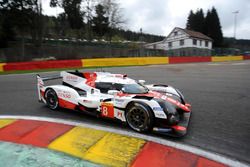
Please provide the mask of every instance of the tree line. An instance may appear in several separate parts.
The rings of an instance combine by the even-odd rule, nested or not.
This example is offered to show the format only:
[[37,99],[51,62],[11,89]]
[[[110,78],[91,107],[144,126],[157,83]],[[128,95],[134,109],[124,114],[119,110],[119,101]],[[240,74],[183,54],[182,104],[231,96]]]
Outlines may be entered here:
[[213,6],[212,9],[207,11],[206,15],[204,14],[203,9],[199,9],[195,12],[194,12],[191,10],[188,16],[186,25],[186,29],[197,31],[202,33],[212,38],[214,47],[222,47],[223,45],[223,35],[219,18],[218,14],[215,8]]
[[42,0],[5,0],[0,2],[0,47],[7,47],[9,41],[15,40],[17,37],[23,41],[27,38],[31,38],[34,45],[39,46],[43,43],[43,38],[70,38],[85,39],[89,41],[93,39],[104,39],[107,41],[112,41],[113,39],[122,40],[137,41],[143,35],[144,41],[151,42],[162,40],[164,37],[150,34],[141,34],[140,32],[133,32],[129,30],[125,30],[122,28],[126,21],[123,17],[122,11],[116,0],[54,0],[50,0],[50,7],[59,7],[63,9],[63,12],[56,16],[47,16],[42,14]]

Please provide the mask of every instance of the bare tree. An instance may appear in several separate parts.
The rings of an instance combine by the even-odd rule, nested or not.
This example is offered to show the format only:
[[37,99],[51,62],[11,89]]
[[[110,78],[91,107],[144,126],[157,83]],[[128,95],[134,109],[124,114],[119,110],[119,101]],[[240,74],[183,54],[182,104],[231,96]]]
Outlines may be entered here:
[[118,28],[122,27],[122,25],[126,22],[124,18],[123,19],[122,10],[116,0],[101,0],[101,2],[100,2],[103,7],[104,5],[104,8],[109,18],[110,27],[113,28]]
[[110,41],[112,40],[113,32],[114,29],[118,29],[121,28],[126,21],[125,20],[123,17],[122,12],[122,10],[116,0],[100,0],[100,4],[105,7],[104,8],[106,12],[107,16],[109,19],[109,33]]
[[92,37],[92,28],[91,30],[92,21],[94,13],[94,9],[97,3],[97,1],[95,0],[82,0],[82,7],[83,9],[86,13],[85,21],[86,23],[86,28],[87,38],[89,41]]

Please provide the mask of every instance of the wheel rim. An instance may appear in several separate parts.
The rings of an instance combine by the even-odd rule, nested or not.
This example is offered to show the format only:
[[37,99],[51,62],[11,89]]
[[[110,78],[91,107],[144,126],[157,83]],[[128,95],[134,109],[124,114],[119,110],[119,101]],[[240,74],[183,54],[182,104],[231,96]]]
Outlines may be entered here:
[[51,90],[50,89],[47,93],[46,98],[47,105],[52,109],[56,109],[58,105],[58,101],[57,96],[55,92]]
[[127,117],[128,124],[134,129],[140,131],[145,129],[146,127],[147,129],[147,123],[148,117],[145,111],[141,108],[137,107],[135,107],[131,108],[128,112]]

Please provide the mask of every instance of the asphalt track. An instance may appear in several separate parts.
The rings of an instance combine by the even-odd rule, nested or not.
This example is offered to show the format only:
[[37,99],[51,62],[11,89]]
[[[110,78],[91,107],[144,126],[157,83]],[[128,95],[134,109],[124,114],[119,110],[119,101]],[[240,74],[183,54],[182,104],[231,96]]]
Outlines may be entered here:
[[[250,105],[250,61],[242,61],[238,62],[210,63],[185,64],[169,65],[162,65],[135,67],[111,68],[105,68],[106,71],[118,73],[125,73],[132,78],[140,79],[144,79],[149,83],[162,83],[171,85],[181,90],[185,96],[187,101],[192,104],[192,116],[187,136],[179,139],[153,134],[148,134],[151,136],[158,136],[159,138],[193,146],[209,151],[224,155],[231,158],[250,164],[250,115],[249,111]],[[0,76],[0,115],[20,115],[39,116],[56,118],[67,119],[90,123],[100,126],[105,126],[110,125],[111,128],[127,131],[131,131],[129,128],[118,123],[111,122],[107,120],[100,120],[84,114],[63,110],[55,112],[50,110],[40,103],[38,103],[36,89],[36,80],[34,74],[22,74],[20,75],[4,75]],[[54,75],[59,72],[54,73],[45,73],[41,76]]]

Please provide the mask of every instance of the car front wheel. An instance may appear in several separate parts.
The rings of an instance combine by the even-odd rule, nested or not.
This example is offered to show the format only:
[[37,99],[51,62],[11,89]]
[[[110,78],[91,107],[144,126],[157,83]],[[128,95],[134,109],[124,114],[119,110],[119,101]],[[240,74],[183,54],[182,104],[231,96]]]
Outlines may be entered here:
[[129,106],[126,113],[126,119],[129,126],[134,130],[140,132],[146,132],[152,129],[153,125],[153,116],[152,112],[149,107],[144,104],[136,102]]

